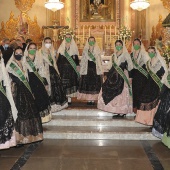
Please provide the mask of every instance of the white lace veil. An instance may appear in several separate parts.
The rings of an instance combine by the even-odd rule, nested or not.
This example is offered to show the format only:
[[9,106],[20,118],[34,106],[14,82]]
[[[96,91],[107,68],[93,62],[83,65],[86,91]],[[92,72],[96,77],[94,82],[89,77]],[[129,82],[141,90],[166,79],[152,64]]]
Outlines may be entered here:
[[[68,53],[70,56],[74,55],[78,55],[79,57],[79,53],[77,45],[75,42],[73,37],[72,37],[70,45],[70,50],[69,48]],[[66,42],[65,37],[61,44],[57,52],[59,55],[59,53],[64,56],[65,54]]]
[[5,67],[3,58],[1,58],[0,69],[2,76],[3,77],[1,77],[4,82],[4,86],[6,87],[6,94],[11,106],[12,113],[14,120],[15,121],[16,121],[17,115],[18,112],[14,102],[11,90],[11,82],[9,76]]
[[[129,53],[124,42],[121,40],[121,41],[123,44],[123,51],[121,55],[118,57],[123,59],[123,62],[126,60],[128,64],[128,71],[131,71],[133,69],[133,65],[130,54]],[[116,52],[118,52],[116,48],[116,43],[114,46],[114,56],[118,56],[116,54]]]
[[[101,55],[101,51],[97,43],[95,40],[94,49],[93,52],[96,56]],[[86,54],[88,56],[88,51],[90,46],[88,41],[89,39],[86,42],[84,49],[83,49],[83,54]],[[90,38],[90,37],[89,37]]]
[[137,60],[139,64],[139,59],[140,61],[141,57],[144,57],[142,58],[145,64],[146,64],[149,59],[150,59],[147,52],[146,51],[144,46],[141,40],[137,38],[135,39],[134,40],[132,44],[132,50],[130,50],[134,53],[133,54],[135,53],[135,48],[134,50],[133,44],[135,40],[140,41],[141,45],[141,46],[138,58]]
[[45,43],[43,39],[42,43],[41,52],[43,53],[43,57],[47,62],[48,56],[48,52],[46,51],[49,50],[52,58],[54,62],[54,67],[56,70],[59,75],[59,73],[58,68],[56,64],[56,60],[55,55],[56,57],[56,51],[55,51],[53,43],[52,43],[50,48],[48,49],[45,47]]

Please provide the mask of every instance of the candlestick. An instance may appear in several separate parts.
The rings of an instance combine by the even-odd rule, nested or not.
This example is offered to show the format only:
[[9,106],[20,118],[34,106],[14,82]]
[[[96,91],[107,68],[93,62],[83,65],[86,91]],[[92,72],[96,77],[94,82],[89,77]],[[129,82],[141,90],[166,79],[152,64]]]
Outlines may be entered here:
[[116,34],[116,25],[115,27],[115,36]]
[[90,25],[89,27],[89,38],[91,33],[90,30]]
[[83,44],[84,42],[84,24],[83,26]]
[[110,26],[110,44],[111,42],[111,24]]
[[105,45],[106,43],[107,38],[106,35],[106,25],[105,27]]

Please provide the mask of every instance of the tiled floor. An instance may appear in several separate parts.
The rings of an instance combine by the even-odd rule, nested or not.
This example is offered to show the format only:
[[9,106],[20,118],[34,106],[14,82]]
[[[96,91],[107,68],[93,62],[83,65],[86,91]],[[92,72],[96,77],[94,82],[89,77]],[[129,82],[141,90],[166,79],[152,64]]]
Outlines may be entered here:
[[[40,143],[25,164],[21,169],[24,170],[152,170],[154,169],[145,151],[141,141],[105,140],[47,140],[47,139]],[[20,148],[14,148],[7,150],[0,151],[0,170],[10,170],[15,163],[17,159],[19,159],[24,152],[30,145],[25,146]],[[165,170],[170,170],[170,150],[165,147],[161,142],[157,141],[146,141],[151,147],[153,152],[154,152],[163,166]]]

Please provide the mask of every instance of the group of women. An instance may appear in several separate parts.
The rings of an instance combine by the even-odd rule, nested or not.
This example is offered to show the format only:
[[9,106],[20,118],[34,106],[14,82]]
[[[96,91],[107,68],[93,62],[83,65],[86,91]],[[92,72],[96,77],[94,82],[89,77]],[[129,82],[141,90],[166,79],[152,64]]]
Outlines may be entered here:
[[134,39],[131,55],[128,52],[124,43],[120,40],[116,40],[114,52],[112,59],[112,66],[107,75],[106,79],[103,84],[103,75],[101,55],[99,48],[94,37],[89,37],[84,48],[81,60],[79,64],[79,52],[76,43],[70,34],[68,33],[56,53],[53,46],[51,38],[47,37],[43,40],[41,49],[38,50],[36,44],[32,42],[28,45],[24,53],[20,47],[16,47],[12,56],[5,67],[1,56],[0,69],[0,149],[8,148],[20,144],[24,144],[43,140],[43,131],[42,124],[50,121],[52,116],[52,112],[57,112],[67,107],[71,102],[71,97],[77,97],[78,100],[86,100],[88,105],[93,105],[97,99],[97,107],[102,110],[116,114],[112,118],[122,118],[128,113],[136,112],[136,116],[135,121],[148,125],[153,125],[153,134],[161,138],[165,145],[170,146],[170,134],[169,130],[170,124],[169,102],[170,90],[170,75],[163,59],[155,47],[149,47],[147,53],[139,39]]

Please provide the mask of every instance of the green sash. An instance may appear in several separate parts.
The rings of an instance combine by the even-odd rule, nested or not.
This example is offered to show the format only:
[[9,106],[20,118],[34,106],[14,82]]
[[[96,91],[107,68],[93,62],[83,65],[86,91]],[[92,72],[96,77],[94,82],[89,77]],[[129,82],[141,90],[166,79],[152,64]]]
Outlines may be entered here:
[[128,86],[130,96],[132,96],[132,88],[127,77],[126,76],[124,72],[114,61],[113,59],[113,65],[116,70],[124,80],[127,84]]
[[66,50],[65,51],[65,56],[68,61],[71,65],[77,74],[79,78],[80,77],[80,73],[77,71],[76,67],[77,67],[73,59],[72,60],[72,56],[71,58],[70,56]]
[[52,65],[54,66],[54,62],[51,56],[51,54],[49,54],[48,57],[49,60]]
[[170,85],[170,75],[168,71],[168,73],[167,80]]
[[13,63],[11,63],[10,66],[15,72],[18,76],[18,77],[23,83],[31,93],[32,95],[32,92],[29,84],[22,71]]
[[94,63],[96,63],[96,60],[93,54],[89,51],[88,50],[88,54],[90,58],[91,58]]
[[2,82],[0,82],[0,90],[6,97],[6,93],[5,90],[2,85]]
[[152,71],[149,67],[149,60],[147,63],[147,69],[149,73],[152,78],[156,83],[159,87],[161,91],[163,85],[159,77],[153,72]]
[[145,76],[148,78],[148,74],[146,70],[141,67],[141,66],[137,64],[133,56],[131,54],[132,61],[135,66],[137,69],[138,70]]
[[26,57],[27,62],[33,71],[34,73],[37,77],[42,83],[45,87],[44,80],[39,74],[36,69],[34,64],[29,57]]

